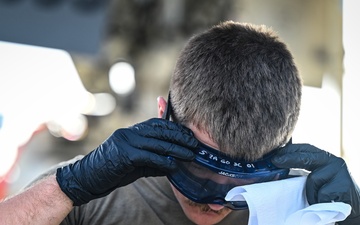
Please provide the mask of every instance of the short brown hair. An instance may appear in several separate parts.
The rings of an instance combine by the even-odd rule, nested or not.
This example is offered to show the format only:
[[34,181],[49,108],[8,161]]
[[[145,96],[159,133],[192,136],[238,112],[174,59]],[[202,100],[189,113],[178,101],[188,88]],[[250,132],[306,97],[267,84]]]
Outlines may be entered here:
[[177,120],[183,124],[191,123],[201,130],[206,131],[219,146],[220,150],[232,156],[252,160],[260,158],[266,153],[275,148],[286,143],[290,139],[298,118],[300,107],[302,82],[292,56],[287,47],[272,30],[264,26],[259,26],[231,21],[227,21],[215,26],[204,32],[192,37],[184,47],[179,57],[171,80],[170,89],[174,113]]

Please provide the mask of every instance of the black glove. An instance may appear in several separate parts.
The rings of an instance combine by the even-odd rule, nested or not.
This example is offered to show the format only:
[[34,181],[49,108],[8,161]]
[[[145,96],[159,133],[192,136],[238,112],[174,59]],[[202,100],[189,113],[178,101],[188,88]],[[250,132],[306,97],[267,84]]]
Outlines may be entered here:
[[344,202],[352,206],[351,214],[342,222],[338,223],[342,225],[360,225],[360,192],[359,188],[349,173],[346,163],[343,159],[335,156],[330,153],[317,148],[309,144],[289,144],[280,150],[278,154],[273,157],[272,161],[274,165],[280,168],[298,168],[305,169],[312,172],[308,176],[306,184],[306,193],[309,204],[324,203],[333,201],[338,202]]
[[65,194],[72,200],[75,206],[87,203],[93,199],[102,197],[108,194],[118,187],[124,186],[132,182],[141,177],[156,176],[164,176],[171,170],[175,169],[176,165],[174,161],[169,158],[173,157],[182,160],[192,160],[195,156],[191,150],[197,146],[198,142],[194,137],[190,129],[166,120],[160,119],[151,119],[128,128],[116,130],[107,140],[79,161],[61,168],[57,169],[56,177],[60,187]]

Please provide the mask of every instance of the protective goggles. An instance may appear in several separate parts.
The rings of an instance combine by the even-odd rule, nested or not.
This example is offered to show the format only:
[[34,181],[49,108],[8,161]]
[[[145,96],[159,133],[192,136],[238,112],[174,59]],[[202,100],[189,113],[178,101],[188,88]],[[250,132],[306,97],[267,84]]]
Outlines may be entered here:
[[[225,197],[230,190],[235,187],[249,184],[265,182],[283,179],[288,177],[289,169],[281,169],[274,166],[271,162],[271,157],[275,154],[278,148],[265,155],[262,159],[252,162],[248,162],[241,159],[236,159],[228,156],[223,153],[200,142],[198,149],[194,150],[195,158],[193,161],[189,162],[173,159],[177,164],[177,170],[170,172],[167,177],[174,187],[186,197],[194,202],[208,204],[219,204],[234,210],[247,209],[248,207],[246,201],[226,201]],[[164,113],[163,119],[170,119],[171,109],[170,97],[169,96],[167,107]]]

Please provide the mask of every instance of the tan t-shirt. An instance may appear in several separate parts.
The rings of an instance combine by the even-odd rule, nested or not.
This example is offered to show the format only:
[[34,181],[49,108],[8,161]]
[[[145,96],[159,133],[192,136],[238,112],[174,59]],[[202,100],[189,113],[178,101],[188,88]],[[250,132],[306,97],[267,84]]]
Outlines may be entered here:
[[[74,208],[61,225],[85,225],[94,224],[98,225],[102,224],[107,225],[129,224],[134,225],[140,224],[163,225],[181,225],[194,224],[186,216],[183,212],[172,191],[169,183],[166,177],[159,177],[155,178],[142,178],[127,186],[119,188],[106,197],[94,200],[84,205]],[[243,225],[247,224],[248,218],[248,210],[244,211],[234,211],[219,224],[226,224]]]
[[[166,177],[149,177],[147,178],[141,178],[130,184],[124,187],[120,187],[105,197],[93,200],[86,204],[74,208],[60,225],[138,225],[142,224],[157,225],[194,225],[185,215],[172,190],[169,182]],[[247,225],[249,213],[248,210],[237,210],[232,212],[217,225]],[[82,157],[80,156],[69,161],[59,164],[46,173],[39,177],[40,178],[49,174],[54,174],[57,167],[73,162]]]

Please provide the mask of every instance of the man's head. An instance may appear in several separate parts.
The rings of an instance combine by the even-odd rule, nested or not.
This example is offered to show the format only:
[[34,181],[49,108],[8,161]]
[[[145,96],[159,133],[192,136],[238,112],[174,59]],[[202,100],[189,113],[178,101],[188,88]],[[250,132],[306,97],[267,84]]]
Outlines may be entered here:
[[213,27],[207,31],[191,38],[182,51],[176,64],[170,87],[174,115],[177,121],[185,125],[191,124],[200,130],[207,133],[212,140],[217,144],[219,150],[232,156],[252,160],[260,158],[271,150],[286,143],[290,138],[296,124],[300,109],[301,89],[301,80],[291,54],[284,43],[270,30],[266,27],[228,21]]
[[[200,142],[231,157],[251,161],[259,159],[272,150],[288,142],[294,129],[299,114],[301,94],[301,80],[291,54],[284,43],[270,30],[265,27],[239,23],[229,21],[215,26],[210,29],[191,38],[182,51],[176,64],[170,87],[172,110],[171,116],[178,122],[190,128]],[[190,195],[198,192],[190,191],[185,195],[185,189],[194,182],[196,187],[201,186],[200,181],[191,181],[181,192],[181,185],[172,186],[176,197],[188,218],[198,224],[215,224],[225,218],[231,211],[222,204],[211,201],[205,204],[201,204],[191,201]],[[186,171],[205,181],[209,180],[217,183],[214,188],[229,184],[214,178],[203,177],[204,169],[201,165],[201,175],[196,175],[194,170],[182,169],[180,170],[190,176]],[[165,99],[158,98],[159,116],[163,116],[166,105]],[[176,182],[176,174],[172,174],[169,181]],[[251,179],[241,179],[247,184],[254,183]],[[186,175],[182,181],[186,182]]]

